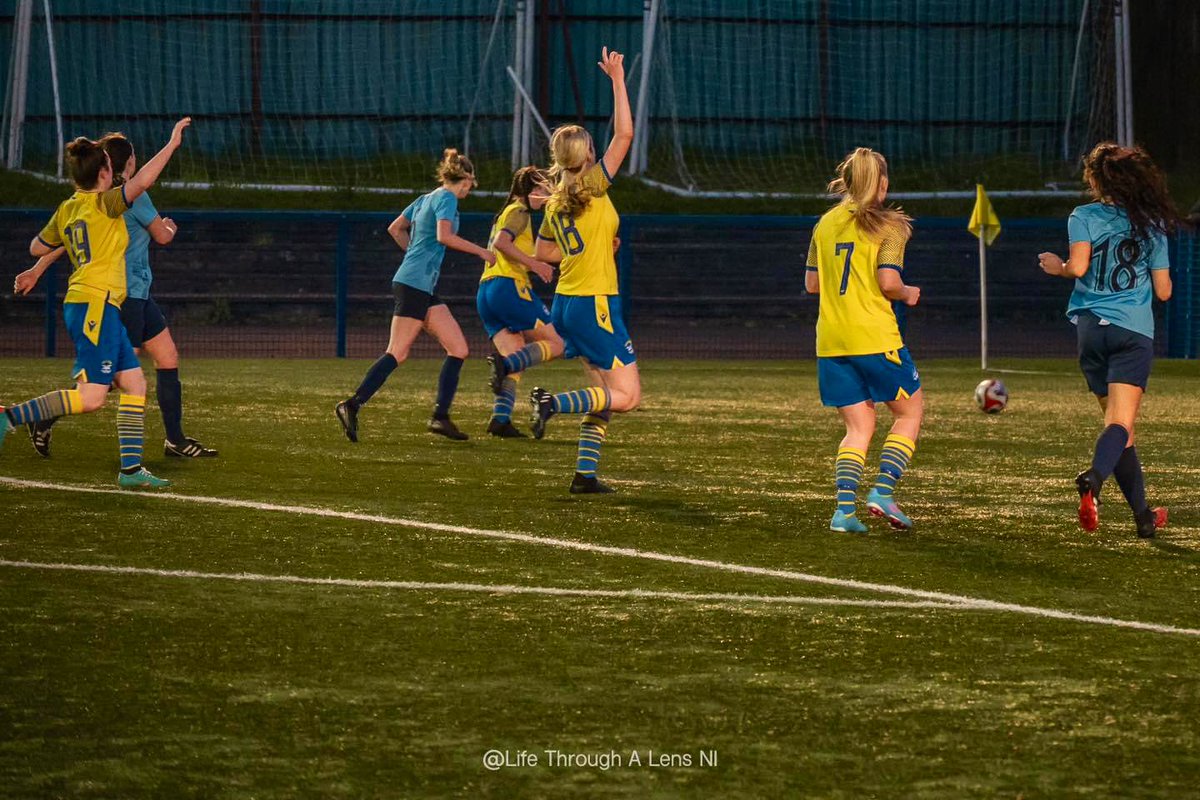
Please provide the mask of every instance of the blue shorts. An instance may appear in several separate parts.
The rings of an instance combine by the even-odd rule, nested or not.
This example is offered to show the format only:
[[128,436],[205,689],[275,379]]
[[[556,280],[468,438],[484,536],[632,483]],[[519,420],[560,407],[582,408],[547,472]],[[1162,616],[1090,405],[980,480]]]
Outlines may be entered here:
[[555,294],[551,315],[554,326],[565,342],[565,358],[583,357],[591,364],[602,369],[611,369],[636,362],[636,355],[630,338],[625,327],[619,296],[572,296]]
[[919,374],[908,350],[906,346],[897,351],[869,355],[826,357],[818,357],[818,375],[821,400],[824,405],[840,408],[866,401],[887,402],[909,397],[921,388]]
[[550,313],[543,302],[532,292],[528,285],[518,286],[514,279],[507,277],[495,277],[480,283],[477,293],[477,309],[489,338],[506,329],[514,333],[522,333],[550,323]]
[[[76,354],[72,375],[73,379],[86,383],[110,385],[117,373],[141,367],[121,318],[120,309],[105,302],[102,315],[99,321],[87,319],[88,303],[66,303],[63,308],[65,325],[74,343]],[[94,343],[84,332],[85,326],[90,328],[93,321],[99,326],[98,341]]]
[[166,330],[168,326],[165,317],[160,309],[152,298],[143,299],[127,297],[120,310],[120,315],[127,332],[131,345],[135,348],[141,347],[145,342],[154,338]]
[[1145,390],[1148,384],[1154,353],[1153,339],[1113,324],[1102,324],[1101,319],[1093,313],[1085,311],[1078,314],[1076,319],[1080,367],[1090,390],[1099,397],[1107,397],[1110,383],[1119,383],[1137,386]]

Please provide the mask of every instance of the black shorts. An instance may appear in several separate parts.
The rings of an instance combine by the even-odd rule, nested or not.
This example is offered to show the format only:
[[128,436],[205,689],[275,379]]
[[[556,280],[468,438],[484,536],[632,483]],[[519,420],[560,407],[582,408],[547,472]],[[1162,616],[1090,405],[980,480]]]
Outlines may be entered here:
[[141,348],[145,341],[151,340],[167,329],[168,324],[161,310],[153,299],[126,298],[121,308],[121,318],[133,348]]
[[1108,384],[1115,383],[1135,385],[1145,390],[1148,384],[1154,353],[1153,339],[1113,324],[1102,324],[1100,318],[1090,312],[1085,311],[1077,315],[1077,327],[1079,363],[1090,390],[1099,397],[1108,396]]
[[394,316],[413,318],[424,321],[430,307],[446,304],[435,294],[431,294],[399,282],[394,282],[392,286],[395,299]]

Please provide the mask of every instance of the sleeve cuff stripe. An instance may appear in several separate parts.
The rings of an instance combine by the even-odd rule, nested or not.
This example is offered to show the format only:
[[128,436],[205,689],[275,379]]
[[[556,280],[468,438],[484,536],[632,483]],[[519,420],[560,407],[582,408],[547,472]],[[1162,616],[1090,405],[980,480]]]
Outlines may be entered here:
[[126,185],[123,184],[121,187],[122,198],[127,208],[132,206],[132,203],[128,199],[126,192]]
[[818,272],[818,268],[813,266],[806,266],[805,269],[808,272]]
[[881,264],[876,268],[880,270],[885,269],[890,269],[899,272],[903,272],[903,267],[898,265],[892,264]]
[[63,245],[60,244],[53,244],[48,242],[39,235],[35,238],[43,245],[52,249],[57,249]]
[[601,168],[603,174],[610,184],[613,183],[613,178],[609,173],[605,164],[603,157],[598,162]]
[[502,228],[500,233],[508,233],[511,238],[515,241],[518,235],[511,230],[512,229],[506,228]]

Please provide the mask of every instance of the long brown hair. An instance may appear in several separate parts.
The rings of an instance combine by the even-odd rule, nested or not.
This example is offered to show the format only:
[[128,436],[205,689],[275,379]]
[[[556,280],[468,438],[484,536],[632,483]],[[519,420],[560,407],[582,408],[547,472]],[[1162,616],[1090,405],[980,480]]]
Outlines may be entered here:
[[1144,240],[1154,232],[1173,233],[1183,221],[1168,191],[1165,176],[1145,151],[1139,146],[1125,147],[1110,141],[1096,145],[1084,159],[1084,178],[1094,199],[1125,209],[1135,239]]
[[436,176],[439,181],[446,182],[455,182],[466,179],[475,180],[475,168],[468,156],[459,153],[456,148],[446,148],[443,153],[443,157],[436,171]]
[[842,196],[841,204],[850,207],[858,228],[871,239],[880,240],[889,232],[902,236],[906,241],[911,235],[911,218],[898,207],[887,207],[880,202],[879,197],[882,181],[888,174],[886,160],[883,155],[869,148],[859,147],[849,154],[837,168],[837,177],[828,184],[828,192]]
[[544,186],[547,179],[543,170],[536,166],[526,166],[518,169],[514,174],[509,194],[503,206],[494,218],[493,225],[498,219],[503,210],[518,199],[528,208],[530,207],[529,196],[538,186]]

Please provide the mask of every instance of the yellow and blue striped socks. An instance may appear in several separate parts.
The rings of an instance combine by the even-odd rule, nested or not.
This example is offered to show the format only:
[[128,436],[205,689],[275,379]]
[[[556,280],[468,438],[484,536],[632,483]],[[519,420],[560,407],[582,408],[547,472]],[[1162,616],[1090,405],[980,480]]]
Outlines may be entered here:
[[593,477],[597,471],[600,455],[600,451],[606,436],[607,425],[611,416],[609,412],[588,413],[581,422],[576,471],[581,475]]
[[856,501],[857,491],[865,469],[866,452],[856,448],[841,446],[838,451],[835,466],[835,478],[837,493],[837,510],[846,516],[853,516],[856,512]]
[[605,412],[611,407],[611,395],[607,387],[589,387],[584,389],[556,394],[552,396],[552,410],[557,413],[580,414]]
[[553,357],[550,345],[546,342],[540,340],[532,342],[522,349],[502,358],[506,374],[518,373],[538,364],[551,361]]
[[515,402],[517,390],[517,384],[522,376],[518,373],[505,377],[502,383],[501,392],[495,396],[492,417],[494,421],[501,424],[510,422]]
[[143,451],[145,408],[146,400],[144,396],[121,394],[117,417],[117,426],[120,448],[121,471],[130,474],[141,468]]
[[83,413],[82,397],[77,389],[54,391],[6,409],[7,414],[13,426],[50,420],[62,416]]
[[894,492],[896,486],[910,462],[915,452],[916,445],[915,441],[895,433],[890,433],[886,438],[880,460],[880,472],[876,480],[874,488],[882,495],[891,496]]

